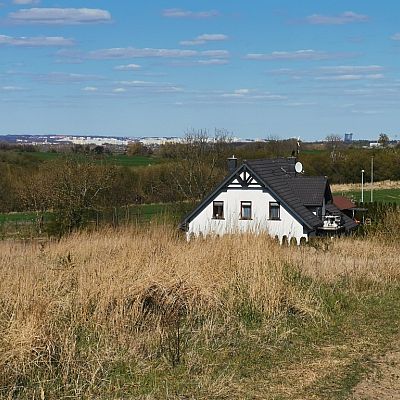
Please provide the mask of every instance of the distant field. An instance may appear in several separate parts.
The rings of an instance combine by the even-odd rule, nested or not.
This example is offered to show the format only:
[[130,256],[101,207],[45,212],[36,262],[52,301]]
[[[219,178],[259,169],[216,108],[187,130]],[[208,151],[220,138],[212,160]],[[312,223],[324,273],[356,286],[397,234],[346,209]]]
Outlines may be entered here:
[[[396,202],[394,203],[400,204],[400,189],[377,189],[379,190],[374,190],[373,195],[373,201],[384,203],[391,203]],[[343,195],[356,201],[361,201],[361,191],[355,190],[350,191],[338,191],[333,193],[336,195]],[[364,202],[370,202],[371,198],[371,194],[370,190],[364,190]]]
[[36,218],[36,214],[33,212],[25,212],[21,213],[16,213],[0,214],[0,223],[23,222],[28,222],[33,220]]
[[130,167],[146,166],[156,164],[162,161],[160,158],[153,157],[137,156],[132,157],[124,155],[117,155],[113,156],[107,156],[103,159],[106,161],[119,166]]
[[22,156],[29,156],[41,161],[46,161],[53,160],[61,156],[61,153],[45,152],[19,152],[18,154]]
[[[166,216],[173,217],[178,217],[178,218],[187,212],[185,206],[178,207],[175,203],[166,203],[164,204],[150,204],[134,205],[127,208],[125,207],[121,207],[117,209],[118,218],[122,221],[126,218],[135,221],[148,221],[157,218]],[[36,220],[36,212],[21,212],[19,213],[12,213],[0,214],[0,224],[8,223],[28,223]],[[110,210],[104,214],[107,215],[112,215],[112,210]],[[45,217],[50,217],[52,213],[48,212]]]
[[[155,164],[161,162],[161,159],[156,157],[140,156],[114,155],[109,156],[105,156],[98,158],[99,163],[104,161],[119,166],[131,167],[144,166]],[[40,161],[48,161],[56,159],[62,156],[62,153],[46,152],[20,152],[19,155],[24,156],[32,157]]]
[[301,150],[301,153],[304,154],[317,154],[322,153],[327,151],[324,149],[310,149],[304,150],[305,149]]

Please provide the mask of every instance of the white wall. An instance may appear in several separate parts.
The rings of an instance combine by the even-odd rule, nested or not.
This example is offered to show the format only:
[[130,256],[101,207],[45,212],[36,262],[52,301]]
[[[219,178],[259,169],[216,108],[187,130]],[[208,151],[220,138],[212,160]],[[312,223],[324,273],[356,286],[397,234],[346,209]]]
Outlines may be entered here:
[[[226,191],[221,193],[208,204],[189,224],[189,228],[187,234],[189,239],[193,235],[197,236],[213,234],[222,235],[226,233],[245,232],[251,232],[258,233],[262,231],[266,231],[273,237],[278,236],[281,241],[285,234],[289,239],[295,237],[299,243],[302,237],[307,238],[307,234],[304,233],[303,226],[298,220],[281,205],[280,212],[280,220],[269,220],[269,202],[273,202],[278,201],[269,193],[261,188],[243,189],[237,188],[230,188]],[[240,220],[240,209],[242,201],[252,201],[252,220]],[[213,219],[213,201],[224,201],[224,215],[225,219],[221,220],[217,219]]]

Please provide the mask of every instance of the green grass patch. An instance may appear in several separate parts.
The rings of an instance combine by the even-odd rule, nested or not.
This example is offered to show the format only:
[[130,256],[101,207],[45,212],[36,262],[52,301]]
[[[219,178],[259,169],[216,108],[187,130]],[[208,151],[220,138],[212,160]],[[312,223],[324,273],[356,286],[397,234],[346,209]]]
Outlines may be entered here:
[[[188,212],[191,207],[191,204],[163,203],[156,204],[148,204],[134,205],[127,207],[118,207],[114,209],[104,210],[99,213],[99,217],[102,222],[110,222],[117,218],[121,222],[146,222],[160,218],[178,219]],[[6,213],[0,214],[0,224],[25,223],[23,224],[35,223],[37,216],[35,212],[20,212],[18,213]],[[44,215],[45,224],[53,214],[49,212]]]
[[[116,155],[107,155],[95,156],[91,154],[89,156],[99,163],[104,162],[119,166],[126,167],[135,167],[146,166],[156,164],[161,162],[163,160],[161,158],[150,156],[130,156],[122,154]],[[65,153],[51,152],[20,152],[19,155],[29,157],[41,162],[51,161],[59,158],[65,156]],[[80,156],[85,157],[85,154]]]
[[31,222],[35,220],[36,218],[36,213],[32,212],[22,212],[20,213],[12,213],[0,214],[0,223],[25,222]]
[[152,165],[162,162],[162,159],[160,158],[149,156],[138,156],[116,155],[106,156],[100,159],[118,166],[129,167],[140,167]]
[[[385,203],[395,203],[400,204],[400,189],[378,189],[373,191],[373,198],[374,202]],[[343,195],[360,203],[361,199],[361,191],[347,191],[345,192],[337,192],[333,195]],[[371,198],[371,194],[370,190],[364,190],[364,202],[370,202]]]
[[31,157],[38,161],[42,162],[54,160],[60,158],[62,155],[62,153],[52,152],[41,152],[37,151],[39,152],[19,152],[18,154],[21,156],[26,156]]

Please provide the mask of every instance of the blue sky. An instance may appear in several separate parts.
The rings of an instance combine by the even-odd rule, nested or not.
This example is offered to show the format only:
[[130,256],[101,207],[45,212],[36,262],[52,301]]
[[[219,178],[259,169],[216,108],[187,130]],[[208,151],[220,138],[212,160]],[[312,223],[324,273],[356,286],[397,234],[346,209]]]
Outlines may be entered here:
[[300,136],[304,140],[322,139],[330,134],[354,133],[356,138],[376,138],[383,131],[394,139],[400,139],[399,113],[400,87],[400,2],[394,0],[381,2],[360,0],[312,1],[274,0],[166,1],[46,0],[0,0],[0,134],[95,134],[125,136],[181,136],[189,129],[224,129],[241,138],[291,137]]

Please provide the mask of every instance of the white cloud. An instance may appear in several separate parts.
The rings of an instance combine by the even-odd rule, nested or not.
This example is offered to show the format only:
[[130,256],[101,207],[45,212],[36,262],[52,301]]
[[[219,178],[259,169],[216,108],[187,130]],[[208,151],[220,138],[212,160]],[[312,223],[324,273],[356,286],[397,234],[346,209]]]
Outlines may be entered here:
[[198,59],[197,64],[204,65],[225,65],[229,63],[229,61],[225,59],[209,59],[207,60],[199,60]]
[[162,14],[164,17],[171,18],[194,18],[201,19],[210,18],[214,17],[219,16],[219,12],[215,10],[204,11],[200,11],[196,12],[196,11],[185,10],[177,8],[173,8],[169,9],[165,9]]
[[252,91],[249,89],[238,89],[234,91],[236,92],[234,93],[241,94],[248,94]]
[[126,86],[145,87],[149,86],[153,86],[155,83],[155,82],[136,80],[132,80],[134,81],[119,81],[118,84]]
[[380,72],[384,70],[384,67],[379,65],[368,65],[366,66],[337,66],[321,67],[320,66],[319,71],[330,74],[344,74],[365,73]]
[[125,93],[127,90],[124,88],[115,88],[114,90],[113,88],[113,93]]
[[370,115],[382,114],[384,112],[381,110],[359,110],[355,109],[355,110],[350,111],[355,114]]
[[24,89],[24,88],[17,86],[3,86],[1,89],[1,90],[6,91],[12,92],[15,91],[23,91]]
[[370,74],[363,76],[367,79],[371,79],[374,80],[383,79],[384,77],[384,75],[382,74]]
[[393,35],[392,34],[391,39],[396,41],[400,41],[400,33],[397,33]]
[[224,41],[228,39],[228,36],[224,34],[203,34],[197,37],[198,40],[211,41]]
[[334,59],[343,58],[349,58],[357,56],[353,53],[333,53],[322,51],[318,51],[310,49],[301,50],[289,52],[285,51],[277,51],[270,53],[266,54],[260,53],[255,53],[247,54],[245,58],[251,60],[258,60],[273,61],[277,60],[292,61],[297,61],[306,60],[317,61]]
[[205,41],[201,41],[196,39],[192,40],[188,40],[180,41],[179,44],[183,46],[191,46],[202,45],[206,43]]
[[201,52],[201,55],[206,57],[210,57],[215,59],[218,58],[227,58],[231,55],[230,54],[228,51],[224,50],[208,50],[210,51],[205,51]]
[[195,39],[193,40],[188,40],[180,41],[179,44],[183,46],[192,46],[201,45],[207,43],[204,41],[202,41]]
[[289,102],[284,104],[284,106],[291,107],[298,107],[313,106],[318,104],[314,102],[306,102],[298,101],[296,102]]
[[29,24],[52,25],[66,25],[89,24],[102,23],[111,22],[111,15],[108,11],[99,9],[79,8],[32,8],[28,9],[21,9],[8,15],[8,19],[12,22],[19,24]]
[[115,70],[122,71],[135,71],[141,69],[141,66],[137,64],[129,64],[127,65],[121,65],[114,67]]
[[89,92],[94,92],[98,91],[98,88],[96,87],[88,86],[84,88],[83,87],[82,91]]
[[318,14],[314,14],[306,18],[306,22],[310,24],[321,25],[341,25],[351,23],[364,22],[368,22],[370,18],[366,15],[360,14],[350,11],[348,11],[339,15],[333,16],[327,16]]
[[103,80],[104,78],[100,76],[96,75],[81,74],[71,73],[55,72],[51,72],[47,74],[43,74],[33,75],[34,80],[53,84],[76,83],[90,81],[94,81]]
[[385,75],[381,74],[345,74],[343,75],[337,75],[318,77],[314,78],[317,80],[336,81],[351,81],[367,79],[372,80],[376,80],[383,79]]
[[130,81],[120,81],[115,83],[123,87],[128,87],[134,89],[143,89],[150,90],[154,92],[170,92],[168,93],[182,92],[183,90],[182,88],[175,85],[171,83],[147,81],[135,80]]
[[256,89],[240,88],[242,89],[237,89],[232,92],[220,93],[220,97],[224,98],[228,98],[232,99],[250,101],[271,101],[284,100],[288,98],[285,96],[279,95],[268,92],[262,91]]
[[278,76],[286,76],[293,80],[300,80],[308,78],[310,79],[332,81],[346,81],[366,79],[383,79],[384,77],[383,73],[385,69],[383,66],[377,65],[341,65],[337,66],[326,66],[308,69],[281,68],[279,69],[269,71],[269,73]]
[[57,36],[53,37],[46,37],[42,36],[36,37],[13,37],[2,35],[0,35],[0,45],[27,47],[59,47],[70,46],[74,45],[74,40],[62,37]]
[[207,42],[224,41],[229,39],[230,38],[226,35],[222,34],[204,34],[197,36],[195,39],[186,41],[181,41],[180,44],[184,46],[189,46],[206,44]]
[[[216,50],[202,51],[192,50],[172,49],[140,48],[127,47],[125,48],[114,48],[94,50],[87,53],[79,51],[64,50],[60,50],[55,54],[65,61],[76,62],[81,62],[84,60],[116,60],[142,58],[163,58],[181,60],[182,62],[174,61],[174,65],[187,65],[187,66],[199,64],[209,65],[214,64],[227,64],[225,59],[229,58],[230,54],[228,50]],[[136,70],[142,66],[136,64],[130,64],[126,65],[120,65],[113,68],[121,71]],[[183,62],[183,60],[192,59],[196,57],[202,59],[198,61]]]
[[36,4],[40,3],[40,0],[13,0],[12,3],[18,5],[25,5]]
[[151,57],[170,58],[175,58],[192,57],[198,54],[196,51],[190,50],[170,49],[138,48],[129,47],[125,48],[116,48],[104,49],[92,51],[88,53],[87,58],[92,59],[116,59],[139,58]]
[[314,78],[317,80],[340,81],[347,81],[358,80],[362,79],[362,75],[348,74],[344,75],[340,75],[330,76],[318,77]]

